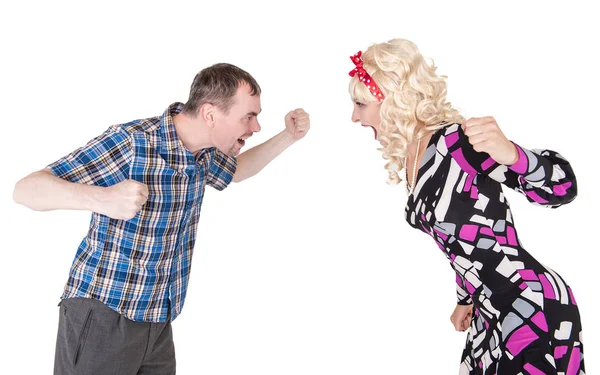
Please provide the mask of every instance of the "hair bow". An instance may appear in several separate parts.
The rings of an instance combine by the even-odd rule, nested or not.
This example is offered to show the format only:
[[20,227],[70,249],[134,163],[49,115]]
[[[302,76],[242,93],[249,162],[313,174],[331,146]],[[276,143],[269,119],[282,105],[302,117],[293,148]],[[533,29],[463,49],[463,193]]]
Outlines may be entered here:
[[365,84],[368,88],[372,95],[373,95],[380,101],[382,101],[384,97],[381,91],[375,82],[371,77],[366,71],[363,66],[362,51],[360,51],[353,56],[350,56],[351,59],[356,66],[356,67],[348,73],[352,77],[358,75],[359,80]]

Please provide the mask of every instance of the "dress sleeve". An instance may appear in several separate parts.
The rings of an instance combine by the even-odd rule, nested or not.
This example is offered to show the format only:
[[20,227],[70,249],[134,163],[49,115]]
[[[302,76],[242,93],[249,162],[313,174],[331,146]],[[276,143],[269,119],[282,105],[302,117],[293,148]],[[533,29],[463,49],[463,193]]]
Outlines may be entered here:
[[466,286],[462,277],[457,273],[456,274],[456,286],[457,300],[457,304],[462,305],[469,305],[473,303],[471,294],[465,289]]
[[525,196],[532,203],[553,208],[569,203],[574,200],[577,194],[577,187],[576,178],[572,168],[568,161],[558,153],[551,150],[529,150],[515,144],[519,153],[518,161],[510,166],[500,164],[490,157],[488,153],[475,151],[458,123],[446,128],[445,140],[448,151],[452,157],[464,171],[471,175],[485,175],[496,181],[500,182]]

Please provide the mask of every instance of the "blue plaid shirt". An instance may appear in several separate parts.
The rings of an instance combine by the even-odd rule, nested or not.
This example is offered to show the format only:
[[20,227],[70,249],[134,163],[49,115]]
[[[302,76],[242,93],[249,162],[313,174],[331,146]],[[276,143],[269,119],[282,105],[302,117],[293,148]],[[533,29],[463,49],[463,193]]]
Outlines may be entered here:
[[113,126],[81,148],[48,166],[55,175],[68,181],[105,187],[130,179],[146,184],[149,190],[148,200],[135,217],[128,221],[115,219],[93,212],[88,233],[78,248],[62,298],[81,297],[98,299],[122,315],[134,321],[163,322],[167,320],[170,307],[171,320],[175,319],[181,311],[186,294],[199,214],[206,185],[222,191],[232,180],[236,167],[236,159],[214,148],[204,149],[195,156],[185,148],[177,136],[172,117],[183,109],[183,103],[174,103],[160,116]]

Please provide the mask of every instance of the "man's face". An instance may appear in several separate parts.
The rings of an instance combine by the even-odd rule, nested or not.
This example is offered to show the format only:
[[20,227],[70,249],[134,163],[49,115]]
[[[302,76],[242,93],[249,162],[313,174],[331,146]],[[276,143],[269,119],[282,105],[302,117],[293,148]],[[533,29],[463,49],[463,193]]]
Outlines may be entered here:
[[237,156],[242,148],[245,144],[245,140],[250,137],[253,133],[260,131],[261,128],[258,122],[257,117],[261,110],[260,95],[251,96],[251,89],[248,84],[244,83],[239,86],[233,99],[233,103],[227,114],[217,108],[215,112],[215,123],[212,136],[212,140],[216,147],[223,152],[231,156]]

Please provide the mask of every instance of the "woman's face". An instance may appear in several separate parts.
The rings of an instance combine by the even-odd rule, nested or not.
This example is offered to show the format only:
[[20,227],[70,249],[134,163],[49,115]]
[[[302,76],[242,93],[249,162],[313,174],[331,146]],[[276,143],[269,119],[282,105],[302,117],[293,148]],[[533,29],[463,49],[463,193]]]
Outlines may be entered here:
[[373,130],[375,135],[375,139],[377,139],[380,132],[380,126],[381,122],[380,115],[380,102],[375,101],[364,103],[359,102],[355,100],[352,115],[352,122],[360,122],[362,126],[367,127],[371,127]]

